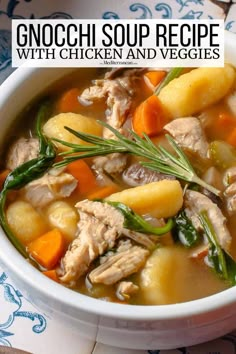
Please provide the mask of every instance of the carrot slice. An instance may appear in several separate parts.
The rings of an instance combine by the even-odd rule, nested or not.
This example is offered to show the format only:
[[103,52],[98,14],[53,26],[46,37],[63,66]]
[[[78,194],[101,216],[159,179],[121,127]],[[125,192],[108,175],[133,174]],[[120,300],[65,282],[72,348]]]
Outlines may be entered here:
[[155,87],[161,82],[166,75],[166,72],[164,71],[150,71],[148,72],[144,75],[147,80]]
[[42,273],[49,278],[57,282],[59,282],[59,280],[55,269],[50,270],[44,271]]
[[231,129],[231,128],[236,126],[236,118],[235,118],[231,115],[227,113],[220,113],[217,120],[217,127],[220,129]]
[[119,190],[118,186],[114,185],[109,185],[111,186],[106,186],[99,188],[101,189],[96,190],[90,194],[89,194],[87,198],[90,200],[98,199],[102,199],[109,196],[110,195],[119,191]]
[[58,109],[59,112],[62,113],[70,112],[77,113],[80,106],[78,99],[79,93],[80,95],[80,90],[77,88],[72,88],[65,92],[60,98],[57,105]]
[[67,165],[67,171],[78,180],[77,191],[82,194],[85,195],[93,190],[97,187],[96,178],[92,171],[88,165],[84,160],[77,160]]
[[0,190],[2,190],[4,183],[6,179],[6,178],[11,171],[8,169],[3,170],[0,174]]
[[229,135],[226,141],[233,146],[236,147],[236,126]]
[[156,135],[162,132],[164,126],[168,121],[165,113],[161,103],[159,99],[156,95],[152,95],[141,103],[136,109],[133,115],[132,120],[132,126],[134,131],[141,137],[144,133],[151,137]]
[[54,268],[57,263],[58,263],[64,252],[65,244],[64,239],[61,233],[58,229],[53,229],[30,243],[27,248],[30,255],[41,265],[45,268],[50,270]]

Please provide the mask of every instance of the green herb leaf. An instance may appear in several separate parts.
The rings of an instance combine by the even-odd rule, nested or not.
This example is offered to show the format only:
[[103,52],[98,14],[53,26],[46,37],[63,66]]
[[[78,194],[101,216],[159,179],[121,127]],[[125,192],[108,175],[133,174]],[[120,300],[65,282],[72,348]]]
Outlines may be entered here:
[[185,211],[182,211],[174,218],[176,226],[175,228],[175,232],[179,240],[184,246],[189,248],[194,246],[199,242],[200,236],[200,235],[193,225],[191,221],[186,215]]
[[124,204],[119,202],[115,202],[107,201],[103,201],[114,207],[122,213],[124,217],[124,227],[130,230],[132,230],[143,233],[157,235],[162,235],[168,232],[173,228],[174,224],[173,220],[169,218],[165,226],[161,227],[155,227],[153,226],[136,213],[129,207]]

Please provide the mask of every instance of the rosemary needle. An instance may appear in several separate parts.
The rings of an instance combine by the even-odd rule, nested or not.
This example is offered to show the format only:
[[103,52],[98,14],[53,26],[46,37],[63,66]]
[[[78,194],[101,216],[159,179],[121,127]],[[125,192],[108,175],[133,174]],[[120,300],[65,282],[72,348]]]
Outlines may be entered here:
[[107,139],[90,134],[78,132],[68,127],[64,128],[75,136],[84,141],[94,145],[86,145],[69,143],[56,138],[52,139],[72,149],[71,150],[58,154],[63,156],[63,160],[53,165],[56,167],[64,166],[76,160],[90,157],[107,155],[113,153],[126,153],[145,158],[145,161],[139,162],[144,166],[152,170],[174,176],[180,179],[191,183],[195,183],[207,189],[218,196],[220,195],[220,191],[202,180],[196,173],[187,157],[182,150],[176,143],[168,133],[166,136],[170,144],[174,150],[174,155],[161,146],[154,145],[150,138],[146,135],[142,138],[132,131],[130,133],[132,139],[128,139],[111,126],[104,122],[99,121],[99,123],[113,132],[117,139]]

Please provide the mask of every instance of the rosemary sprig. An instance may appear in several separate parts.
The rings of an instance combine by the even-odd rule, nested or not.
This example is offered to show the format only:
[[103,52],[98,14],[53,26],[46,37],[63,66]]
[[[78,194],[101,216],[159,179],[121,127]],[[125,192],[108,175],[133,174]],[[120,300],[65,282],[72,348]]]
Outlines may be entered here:
[[65,127],[70,133],[84,141],[94,145],[85,145],[68,143],[59,139],[52,139],[62,144],[71,148],[70,150],[59,154],[59,155],[63,156],[63,160],[53,165],[56,167],[64,166],[76,160],[90,157],[107,155],[113,153],[126,153],[142,157],[146,160],[139,162],[144,166],[150,169],[170,175],[174,176],[180,179],[191,183],[195,183],[207,189],[216,195],[220,195],[220,191],[207,183],[198,177],[187,157],[179,146],[175,142],[170,135],[166,135],[167,138],[174,151],[174,155],[162,146],[158,146],[154,145],[150,138],[146,135],[142,138],[132,131],[130,133],[132,139],[128,139],[111,126],[104,122],[99,121],[99,123],[113,132],[117,139],[107,139],[93,135],[75,131],[69,127]]
[[131,131],[130,132],[132,139],[128,139],[111,126],[104,122],[99,121],[99,123],[113,132],[117,139],[107,139],[93,135],[75,131],[69,127],[65,127],[66,130],[82,140],[93,145],[85,145],[68,143],[59,139],[53,139],[56,141],[71,148],[70,150],[59,154],[59,155],[63,156],[63,160],[53,165],[56,167],[64,166],[76,160],[90,157],[107,155],[113,153],[126,153],[142,157],[148,161],[141,161],[142,165],[150,169],[177,177],[182,180],[200,185],[215,194],[220,196],[220,191],[208,184],[197,176],[197,175],[188,159],[182,150],[169,135],[165,135],[176,154],[172,154],[163,147],[154,145],[150,138],[146,135],[142,138],[138,136],[135,132]]

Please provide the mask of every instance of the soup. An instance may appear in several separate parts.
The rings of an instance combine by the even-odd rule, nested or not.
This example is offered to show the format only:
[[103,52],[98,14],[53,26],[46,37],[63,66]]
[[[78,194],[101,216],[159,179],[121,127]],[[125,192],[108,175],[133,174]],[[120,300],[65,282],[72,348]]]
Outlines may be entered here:
[[102,300],[130,304],[160,305],[188,301],[214,294],[234,285],[236,281],[235,245],[236,179],[236,87],[235,69],[226,63],[224,68],[174,69],[170,70],[126,69],[101,70],[95,69],[80,69],[50,87],[45,94],[49,99],[39,98],[22,112],[11,129],[2,159],[0,210],[1,225],[9,238],[22,255],[47,277],[73,290]]

